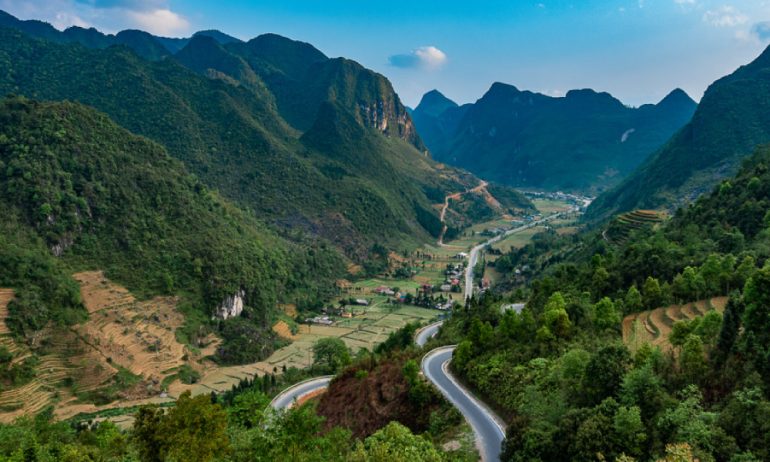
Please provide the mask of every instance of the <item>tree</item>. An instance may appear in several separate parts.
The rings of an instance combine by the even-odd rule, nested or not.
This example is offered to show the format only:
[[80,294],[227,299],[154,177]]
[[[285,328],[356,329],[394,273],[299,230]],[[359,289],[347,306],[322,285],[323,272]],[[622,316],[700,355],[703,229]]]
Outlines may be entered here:
[[583,380],[583,387],[586,401],[590,404],[597,404],[606,398],[617,396],[627,369],[630,365],[631,359],[628,349],[622,344],[603,347],[593,355],[588,363]]
[[379,430],[367,438],[363,443],[359,442],[349,460],[353,462],[389,462],[393,461],[414,462],[442,462],[442,456],[429,441],[419,436],[412,434],[410,430],[397,422],[391,422],[385,427]]
[[616,308],[614,302],[608,297],[604,297],[594,305],[595,319],[596,326],[601,329],[613,328],[618,326],[620,322],[620,313]]
[[641,411],[639,407],[635,406],[628,407],[620,406],[616,412],[613,421],[614,430],[623,451],[634,456],[642,456],[643,445],[647,438],[646,432],[641,417]]
[[162,462],[164,443],[163,435],[160,429],[161,422],[164,416],[164,410],[156,405],[141,406],[135,416],[135,420],[132,434],[135,445],[137,447],[140,459],[144,462]]
[[662,292],[659,281],[655,278],[649,276],[645,281],[643,288],[644,304],[647,309],[654,309],[658,307],[662,304]]
[[467,364],[473,357],[473,349],[474,347],[471,341],[467,340],[461,341],[453,352],[453,360],[452,362],[453,366],[457,368],[457,370],[463,370]]
[[734,292],[730,297],[726,306],[718,339],[717,344],[718,351],[721,353],[722,357],[726,357],[732,350],[737,339],[741,323],[741,317],[744,310],[742,297],[738,292]]
[[186,391],[180,396],[175,405],[161,420],[158,428],[162,446],[161,454],[164,460],[171,460],[181,462],[207,462],[221,457],[229,450],[229,441],[227,433],[227,413],[217,404],[212,404],[208,395],[203,394],[192,398],[190,391]]
[[641,412],[642,419],[647,422],[652,420],[655,415],[662,410],[668,400],[666,392],[663,386],[663,381],[655,372],[649,363],[628,372],[623,379],[620,395],[620,403],[628,407],[635,406],[639,408]]
[[324,370],[334,373],[351,363],[350,352],[342,339],[335,337],[321,338],[313,345],[314,361],[314,365],[319,367]]
[[569,334],[571,323],[566,310],[566,301],[560,292],[554,292],[549,298],[544,309],[543,321],[544,325],[552,335],[558,338],[566,338]]
[[244,392],[238,394],[235,398],[232,405],[228,408],[229,420],[236,425],[246,428],[255,428],[262,420],[265,410],[270,402],[270,398],[256,388],[252,388]]
[[635,285],[634,285],[629,288],[624,300],[624,310],[626,314],[642,311],[644,307],[643,302],[642,296],[641,294]]
[[705,359],[705,354],[702,341],[700,337],[690,333],[683,344],[680,359],[680,365],[681,371],[686,383],[701,383],[707,370],[707,365]]

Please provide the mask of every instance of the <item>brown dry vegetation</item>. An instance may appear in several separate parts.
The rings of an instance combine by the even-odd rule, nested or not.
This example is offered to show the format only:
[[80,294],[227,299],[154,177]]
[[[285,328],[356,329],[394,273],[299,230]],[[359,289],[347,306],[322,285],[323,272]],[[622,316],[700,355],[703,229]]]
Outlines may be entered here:
[[409,387],[402,371],[405,358],[383,360],[370,369],[365,377],[356,377],[358,368],[350,368],[333,380],[326,392],[320,398],[317,409],[318,413],[326,418],[325,425],[329,428],[340,426],[350,429],[354,436],[361,438],[368,436],[392,421],[398,421],[415,431],[423,430],[430,410],[419,415],[414,412],[414,406],[409,400]]
[[183,315],[176,310],[177,299],[173,297],[157,297],[147,301],[138,301],[125,289],[107,280],[101,272],[76,273],[75,278],[81,285],[81,296],[90,314],[89,320],[73,329],[85,342],[101,354],[103,358],[151,381],[159,381],[186,363],[185,356],[191,356],[191,352],[175,339],[175,330],[184,323]]

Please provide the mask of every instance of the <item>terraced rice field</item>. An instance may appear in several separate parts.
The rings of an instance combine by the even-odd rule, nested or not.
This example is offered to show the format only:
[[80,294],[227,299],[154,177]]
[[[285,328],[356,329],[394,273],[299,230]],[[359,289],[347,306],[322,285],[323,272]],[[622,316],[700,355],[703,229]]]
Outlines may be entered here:
[[[24,414],[33,414],[40,411],[60,396],[55,386],[69,376],[72,368],[64,362],[60,356],[51,354],[38,357],[37,375],[34,379],[23,385],[0,391],[0,422],[8,422]],[[5,321],[8,315],[8,304],[14,297],[13,291],[9,289],[0,289],[0,345],[5,346],[13,356],[12,364],[17,364],[32,358],[32,353],[26,345],[14,340]]]
[[711,299],[680,305],[674,305],[663,307],[626,316],[622,323],[623,338],[624,342],[633,352],[646,343],[659,347],[664,350],[671,349],[668,337],[675,322],[680,320],[691,319],[705,315],[708,311],[715,310],[723,314],[727,301],[727,297],[716,297]]
[[623,243],[627,241],[630,233],[634,230],[647,227],[651,227],[662,222],[665,218],[665,213],[653,210],[636,210],[621,215],[616,218],[610,226],[605,235],[607,239],[614,243]]

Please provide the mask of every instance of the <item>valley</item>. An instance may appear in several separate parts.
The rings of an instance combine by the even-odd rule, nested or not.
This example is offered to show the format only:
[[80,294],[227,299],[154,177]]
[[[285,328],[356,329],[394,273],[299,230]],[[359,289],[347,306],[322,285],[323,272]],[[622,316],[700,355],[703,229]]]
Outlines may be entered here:
[[[0,462],[592,462],[770,462],[770,144],[770,27],[767,6],[741,0],[722,6],[707,0],[626,5],[541,3],[409,5],[408,12],[380,4],[243,4],[213,11],[207,2],[63,1],[0,4],[0,104]],[[232,34],[209,28],[213,23],[230,27]]]

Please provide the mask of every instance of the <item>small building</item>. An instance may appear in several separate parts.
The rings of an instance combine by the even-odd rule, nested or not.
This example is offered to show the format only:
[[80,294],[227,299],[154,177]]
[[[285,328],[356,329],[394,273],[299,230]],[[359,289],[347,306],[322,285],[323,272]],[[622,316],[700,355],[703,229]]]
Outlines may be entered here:
[[335,322],[332,320],[327,316],[317,316],[317,317],[305,319],[307,323],[323,325],[331,325]]
[[456,257],[454,258],[459,259],[466,259],[468,256],[469,255],[465,252],[460,252],[454,256]]
[[448,292],[451,291],[452,285],[450,284],[444,284],[440,286],[440,290],[444,292]]

